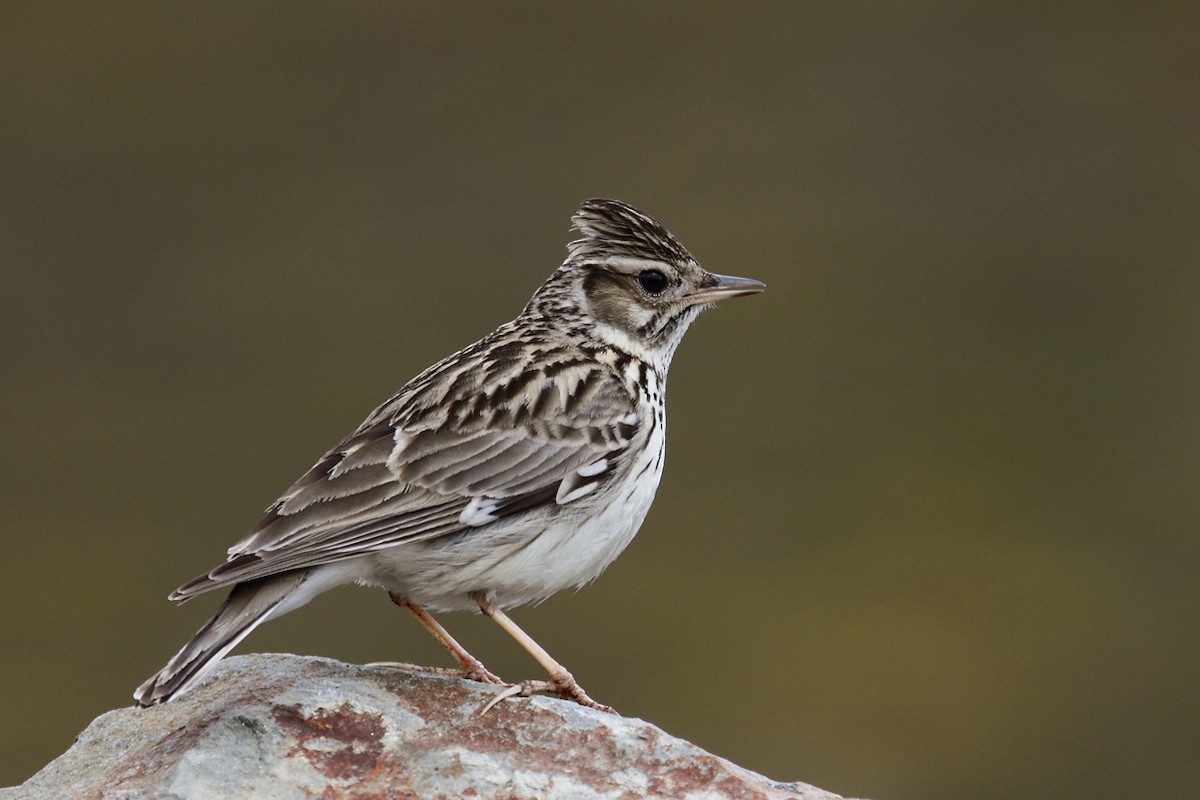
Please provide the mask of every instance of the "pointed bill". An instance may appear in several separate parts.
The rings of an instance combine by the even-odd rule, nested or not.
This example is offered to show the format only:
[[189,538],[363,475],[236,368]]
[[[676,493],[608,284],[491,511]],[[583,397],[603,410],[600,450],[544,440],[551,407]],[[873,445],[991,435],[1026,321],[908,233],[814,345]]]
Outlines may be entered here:
[[687,295],[687,299],[691,305],[712,303],[720,300],[762,292],[767,287],[761,282],[746,278],[715,274],[711,274],[706,286]]

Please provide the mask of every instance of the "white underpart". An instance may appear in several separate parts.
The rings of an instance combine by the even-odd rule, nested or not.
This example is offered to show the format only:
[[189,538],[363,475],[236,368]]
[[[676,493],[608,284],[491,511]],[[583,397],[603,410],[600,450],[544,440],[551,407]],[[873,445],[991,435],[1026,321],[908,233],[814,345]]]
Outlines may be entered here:
[[310,569],[304,582],[291,594],[255,625],[267,620],[277,618],[301,607],[318,595],[335,587],[355,583],[359,570],[352,559],[319,565]]
[[674,354],[686,331],[699,313],[699,309],[694,307],[685,311],[689,316],[680,327],[676,329],[670,339],[660,342],[658,347],[651,348],[622,329],[599,321],[593,330],[598,339],[627,353],[649,364],[660,374],[666,374]]
[[[489,576],[500,606],[507,599],[514,604],[540,600],[564,588],[582,586],[597,577],[628,545],[641,526],[652,504],[661,476],[660,452],[664,432],[661,425],[652,430],[652,439],[639,451],[630,469],[630,475],[642,474],[638,481],[626,481],[604,498],[605,506],[590,510],[582,522],[565,520],[561,517],[528,545],[494,566]],[[658,461],[657,468],[642,469]]]
[[[603,494],[589,493],[558,507],[558,511],[533,512],[502,520],[479,535],[467,534],[450,549],[445,542],[434,540],[403,545],[354,560],[365,565],[361,582],[398,592],[433,611],[478,610],[470,594],[485,591],[502,609],[540,601],[563,589],[581,586],[596,578],[628,545],[646,517],[660,481],[665,428],[660,417],[644,447],[634,446],[636,452],[629,474],[639,479],[606,485]],[[486,500],[477,500],[479,512],[487,511]]]
[[194,688],[233,649],[261,624],[284,615],[305,605],[316,596],[336,587],[355,583],[360,571],[357,561],[343,561],[318,566],[311,569],[297,588],[270,611],[252,622],[213,654],[207,656],[205,665],[191,676],[170,699],[175,699]]

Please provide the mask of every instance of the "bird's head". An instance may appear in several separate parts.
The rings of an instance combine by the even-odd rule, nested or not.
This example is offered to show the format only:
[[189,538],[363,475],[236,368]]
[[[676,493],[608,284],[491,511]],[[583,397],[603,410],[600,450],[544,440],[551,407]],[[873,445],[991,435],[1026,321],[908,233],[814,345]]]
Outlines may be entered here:
[[703,309],[720,300],[762,291],[766,286],[754,280],[711,273],[704,269],[684,246],[659,222],[629,205],[615,200],[594,199],[584,202],[572,218],[573,228],[583,236],[569,245],[567,260],[535,295],[527,310],[558,317],[579,333],[594,336],[641,357],[666,364],[689,326]]

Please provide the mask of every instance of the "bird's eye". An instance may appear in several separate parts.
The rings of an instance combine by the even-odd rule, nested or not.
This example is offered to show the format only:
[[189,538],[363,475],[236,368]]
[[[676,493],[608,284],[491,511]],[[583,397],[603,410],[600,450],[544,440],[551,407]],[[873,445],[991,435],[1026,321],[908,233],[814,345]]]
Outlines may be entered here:
[[638,274],[638,281],[643,290],[652,295],[658,295],[667,288],[667,279],[663,272],[653,269],[649,269],[643,271]]

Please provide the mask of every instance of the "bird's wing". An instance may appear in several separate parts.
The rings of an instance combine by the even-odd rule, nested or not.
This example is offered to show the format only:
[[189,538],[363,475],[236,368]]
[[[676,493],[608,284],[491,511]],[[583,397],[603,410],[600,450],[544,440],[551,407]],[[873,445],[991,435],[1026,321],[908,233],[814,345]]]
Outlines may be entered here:
[[[568,504],[585,499],[617,473],[640,422],[633,397],[611,370],[580,366],[580,380],[565,380],[527,367],[512,374],[523,383],[519,390],[493,376],[458,381],[432,402],[422,402],[419,393],[402,393],[376,411],[357,431],[328,452],[270,508],[256,527],[228,552],[230,560],[177,589],[171,598],[181,600],[211,589],[282,572],[350,558],[405,543],[477,529],[539,506]],[[479,395],[480,382],[493,390]]]

